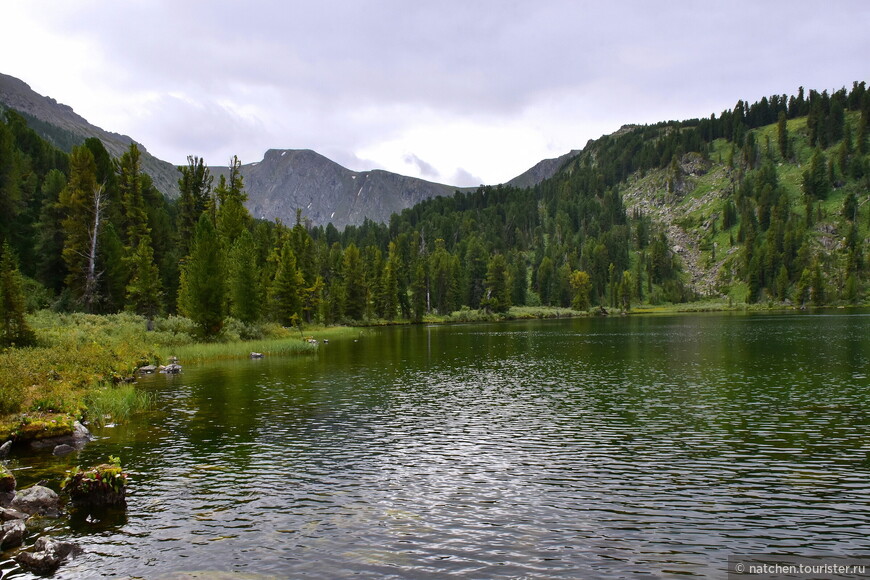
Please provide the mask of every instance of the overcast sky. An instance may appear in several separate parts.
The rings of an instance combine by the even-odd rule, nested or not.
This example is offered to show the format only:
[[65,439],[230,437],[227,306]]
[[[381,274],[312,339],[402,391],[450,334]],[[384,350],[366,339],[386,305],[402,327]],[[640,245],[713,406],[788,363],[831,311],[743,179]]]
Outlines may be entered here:
[[831,90],[870,78],[870,1],[666,1],[474,0],[421,2],[403,0],[298,2],[285,0],[211,1],[165,0],[77,1],[7,0],[3,2],[0,71],[22,79],[36,91],[69,105],[96,126],[133,137],[159,158],[181,165],[189,154],[199,155],[212,165],[225,165],[234,153],[245,163],[259,161],[268,148],[312,148],[353,170],[380,168],[459,186],[505,182],[542,159],[559,156],[625,124],[708,116],[734,106],[738,99],[754,101],[768,94],[794,94],[799,86]]

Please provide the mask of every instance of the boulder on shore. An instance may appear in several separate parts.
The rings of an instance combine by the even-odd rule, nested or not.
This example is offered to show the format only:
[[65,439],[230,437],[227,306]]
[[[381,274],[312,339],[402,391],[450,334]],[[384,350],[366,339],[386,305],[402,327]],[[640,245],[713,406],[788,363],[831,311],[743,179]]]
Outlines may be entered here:
[[71,434],[66,435],[34,439],[30,443],[31,448],[36,449],[43,449],[50,448],[53,450],[60,445],[67,445],[71,447],[75,450],[81,450],[93,437],[87,428],[78,421],[74,421]]
[[60,517],[59,499],[58,494],[49,488],[39,485],[35,485],[18,492],[10,503],[10,507],[15,510],[31,515],[39,515],[51,517]]
[[0,507],[7,507],[12,501],[15,495],[16,480],[13,474],[4,466],[0,464]]
[[15,556],[14,560],[26,570],[39,574],[52,574],[67,558],[76,556],[82,552],[81,548],[73,543],[56,540],[46,536],[41,536],[36,542],[32,551],[24,551]]
[[24,520],[19,519],[15,519],[0,523],[0,549],[7,549],[21,545],[26,533],[26,528]]

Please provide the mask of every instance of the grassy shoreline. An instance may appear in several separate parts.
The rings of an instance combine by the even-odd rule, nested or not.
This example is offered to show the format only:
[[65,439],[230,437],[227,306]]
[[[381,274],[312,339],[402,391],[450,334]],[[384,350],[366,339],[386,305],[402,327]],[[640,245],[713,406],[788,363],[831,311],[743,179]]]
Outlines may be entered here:
[[152,331],[147,329],[147,321],[142,317],[126,313],[110,315],[62,314],[40,311],[27,318],[37,336],[38,346],[0,351],[0,443],[10,439],[22,441],[69,435],[76,420],[85,419],[93,423],[123,420],[131,414],[147,408],[152,404],[150,397],[134,385],[138,367],[165,364],[175,355],[184,364],[199,363],[211,360],[248,357],[252,351],[269,355],[302,355],[316,351],[314,340],[359,336],[360,329],[347,327],[316,327],[301,329],[289,329],[270,324],[250,326],[229,319],[223,335],[208,342],[197,338],[196,329],[190,320],[174,317],[155,320]]

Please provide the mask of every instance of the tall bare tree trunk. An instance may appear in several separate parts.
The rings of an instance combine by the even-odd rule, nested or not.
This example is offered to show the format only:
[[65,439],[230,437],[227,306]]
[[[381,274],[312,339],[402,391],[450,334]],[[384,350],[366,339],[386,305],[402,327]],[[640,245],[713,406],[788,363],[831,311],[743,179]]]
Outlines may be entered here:
[[103,210],[102,201],[103,185],[99,185],[94,188],[93,197],[94,219],[91,231],[89,232],[90,236],[88,259],[88,267],[83,298],[89,312],[92,312],[94,305],[98,300],[97,289],[97,285],[99,274],[96,270],[96,261],[99,229]]

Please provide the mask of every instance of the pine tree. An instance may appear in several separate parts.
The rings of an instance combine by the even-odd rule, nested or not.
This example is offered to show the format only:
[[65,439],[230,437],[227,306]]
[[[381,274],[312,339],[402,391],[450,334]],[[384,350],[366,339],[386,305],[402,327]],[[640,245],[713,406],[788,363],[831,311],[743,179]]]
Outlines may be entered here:
[[510,283],[508,272],[507,263],[503,254],[495,254],[489,261],[487,268],[487,272],[485,282],[485,297],[481,302],[481,307],[485,308],[494,312],[501,313],[507,312],[510,308],[511,304],[510,291]]
[[451,296],[450,289],[457,273],[452,270],[451,256],[446,249],[444,240],[439,238],[435,242],[435,249],[429,257],[429,269],[431,281],[432,301],[433,309],[442,315],[450,313],[452,304],[450,300]]
[[777,126],[777,141],[780,154],[783,159],[788,159],[788,148],[789,138],[787,126],[787,117],[785,111],[780,111]]
[[538,293],[540,298],[541,304],[547,306],[553,303],[551,292],[554,285],[554,278],[555,274],[553,262],[549,256],[545,256],[540,263],[538,267],[537,273]]
[[351,243],[345,249],[342,262],[342,272],[344,284],[344,312],[347,317],[353,320],[362,320],[366,310],[367,296],[367,291],[365,283],[365,275],[359,250],[355,244]]
[[811,298],[814,306],[820,306],[824,304],[825,297],[824,284],[821,270],[821,266],[818,259],[814,261],[810,286]]
[[481,240],[475,235],[469,242],[465,258],[465,273],[467,277],[466,288],[466,303],[470,308],[475,309],[480,308],[480,302],[484,296],[487,267],[488,262],[486,250]]
[[231,161],[229,179],[225,181],[221,180],[215,192],[219,201],[219,207],[216,214],[217,226],[220,236],[226,247],[231,247],[241,234],[243,230],[248,228],[252,222],[251,217],[244,204],[248,197],[244,189],[240,168],[242,164],[235,155]]
[[269,290],[270,303],[277,321],[284,326],[295,326],[301,321],[302,305],[302,293],[304,289],[304,281],[302,275],[298,269],[295,255],[289,241],[285,241],[281,249],[279,265],[272,284]]
[[35,343],[35,335],[26,320],[26,310],[21,277],[18,269],[17,260],[11,247],[8,242],[4,242],[0,254],[0,347],[20,347],[29,346]]
[[428,281],[424,265],[423,260],[419,260],[414,268],[411,286],[412,298],[412,309],[414,322],[418,323],[422,322],[427,307]]
[[59,194],[59,205],[64,217],[61,224],[64,232],[64,242],[62,255],[67,271],[65,282],[72,292],[75,299],[93,305],[98,299],[93,293],[96,288],[94,277],[96,273],[94,259],[92,225],[98,212],[94,204],[96,191],[100,189],[96,181],[96,168],[93,155],[87,147],[74,147],[70,157],[70,176],[65,188]]
[[523,306],[527,304],[528,274],[528,269],[524,258],[520,255],[516,255],[512,261],[511,259],[510,278],[512,282],[511,287],[511,301],[513,305],[519,306]]
[[64,217],[59,201],[59,195],[66,185],[66,176],[59,169],[52,169],[46,176],[41,187],[43,197],[38,220],[35,229],[35,243],[34,252],[36,256],[36,279],[49,289],[56,293],[62,289],[64,279],[66,275],[66,266],[63,260],[62,253],[64,242],[64,233],[61,223]]
[[381,284],[382,290],[382,300],[380,306],[380,316],[389,321],[395,320],[398,307],[398,285],[397,272],[399,268],[397,259],[391,256],[387,261],[384,268],[383,277]]
[[181,268],[181,281],[179,293],[179,311],[197,324],[205,335],[217,335],[223,327],[225,295],[224,282],[224,267],[221,250],[215,229],[207,214],[202,214],[198,222],[190,254]]
[[573,294],[572,303],[573,310],[583,311],[588,310],[590,306],[590,294],[592,287],[591,278],[587,272],[577,270],[572,272],[571,278],[570,282]]
[[628,311],[631,307],[631,301],[634,284],[632,272],[627,270],[623,272],[620,282],[619,289],[619,299],[621,307],[624,311]]
[[150,235],[143,191],[143,176],[141,170],[141,156],[137,145],[133,142],[129,148],[116,163],[115,167],[123,210],[124,238],[128,258],[132,260],[139,247],[141,238]]
[[211,194],[213,179],[209,169],[201,158],[193,156],[187,156],[188,165],[183,167],[177,167],[182,176],[178,180],[180,195],[178,203],[179,207],[178,226],[180,254],[185,256],[189,251],[190,245],[193,238],[200,215],[206,211]]
[[227,273],[227,285],[230,308],[230,314],[235,318],[245,323],[253,323],[259,320],[262,308],[261,273],[257,263],[257,257],[256,248],[252,234],[248,230],[244,230],[230,249],[228,256]]
[[784,301],[786,299],[789,285],[789,278],[788,271],[785,265],[781,265],[776,278],[776,288],[777,296],[780,301]]
[[812,199],[826,199],[831,190],[831,184],[826,157],[818,147],[813,154],[810,164],[810,168],[803,173],[803,190],[806,196]]
[[144,316],[150,320],[159,312],[161,304],[161,285],[158,268],[155,263],[150,236],[147,234],[138,240],[136,248],[131,260],[131,276],[126,288],[126,306],[128,310]]

